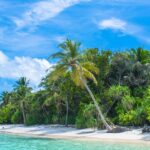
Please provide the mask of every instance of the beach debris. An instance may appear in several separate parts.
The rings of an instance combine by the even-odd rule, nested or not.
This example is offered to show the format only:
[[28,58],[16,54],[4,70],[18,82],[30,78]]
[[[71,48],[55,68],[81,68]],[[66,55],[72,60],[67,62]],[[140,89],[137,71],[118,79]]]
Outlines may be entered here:
[[116,126],[118,127],[114,127],[112,130],[108,130],[107,133],[119,133],[129,131],[130,129],[126,127],[122,127]]
[[144,126],[142,130],[142,133],[150,133],[150,126]]

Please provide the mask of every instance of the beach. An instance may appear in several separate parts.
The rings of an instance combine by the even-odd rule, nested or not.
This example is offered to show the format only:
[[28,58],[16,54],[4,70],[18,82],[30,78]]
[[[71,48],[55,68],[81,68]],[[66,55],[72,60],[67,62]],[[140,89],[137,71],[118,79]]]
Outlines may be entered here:
[[105,130],[95,130],[90,128],[86,129],[77,129],[73,127],[67,127],[59,125],[37,125],[33,126],[15,125],[0,125],[0,133],[3,134],[21,135],[26,136],[38,137],[43,138],[62,139],[68,139],[87,140],[102,141],[116,142],[135,143],[139,143],[150,144],[150,134],[146,133],[142,134],[142,130],[141,128],[137,129],[132,129],[132,130],[120,133],[107,133],[107,131]]

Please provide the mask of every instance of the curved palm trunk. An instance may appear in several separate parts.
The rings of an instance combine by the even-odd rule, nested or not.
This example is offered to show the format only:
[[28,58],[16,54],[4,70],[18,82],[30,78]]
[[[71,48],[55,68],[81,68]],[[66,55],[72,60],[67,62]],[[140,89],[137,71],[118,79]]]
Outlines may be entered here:
[[111,130],[112,128],[107,122],[104,116],[103,115],[101,109],[100,111],[100,107],[99,107],[97,102],[92,92],[88,86],[85,80],[81,78],[81,80],[84,85],[86,89],[90,95],[93,101],[96,108],[101,119],[107,130]]

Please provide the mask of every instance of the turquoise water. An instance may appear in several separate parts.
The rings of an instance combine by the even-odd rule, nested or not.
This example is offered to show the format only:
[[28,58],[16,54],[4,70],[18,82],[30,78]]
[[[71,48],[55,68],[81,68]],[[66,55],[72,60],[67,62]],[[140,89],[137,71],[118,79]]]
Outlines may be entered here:
[[75,141],[67,140],[57,140],[47,139],[33,138],[16,136],[4,135],[0,135],[0,150],[150,150],[150,146],[146,145],[146,146],[138,144],[137,145],[127,144],[119,144],[107,143],[97,142],[81,141],[73,140]]

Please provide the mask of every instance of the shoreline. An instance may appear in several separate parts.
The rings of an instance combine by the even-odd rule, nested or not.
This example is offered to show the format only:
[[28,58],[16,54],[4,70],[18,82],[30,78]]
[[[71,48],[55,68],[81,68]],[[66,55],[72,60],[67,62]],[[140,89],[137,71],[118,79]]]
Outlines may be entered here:
[[150,145],[150,134],[142,134],[142,129],[135,129],[121,133],[106,133],[106,130],[95,130],[94,132],[94,129],[78,129],[71,127],[66,127],[58,125],[38,125],[34,126],[14,125],[0,125],[0,134],[4,134],[20,136],[38,138],[52,139],[77,140],[84,141],[99,142],[97,141],[102,142],[120,143],[133,144],[143,144]]

